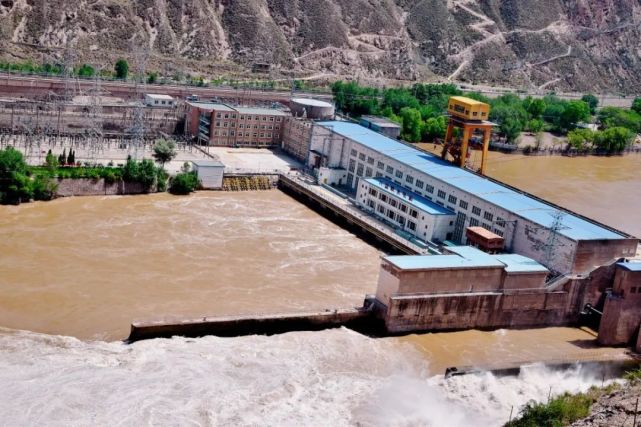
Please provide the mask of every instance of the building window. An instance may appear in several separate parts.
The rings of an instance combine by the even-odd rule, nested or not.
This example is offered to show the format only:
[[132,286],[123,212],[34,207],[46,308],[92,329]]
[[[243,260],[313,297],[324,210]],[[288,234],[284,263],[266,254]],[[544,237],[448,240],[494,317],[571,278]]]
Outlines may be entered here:
[[390,198],[389,203],[392,207],[397,207],[397,203],[395,199],[391,199]]
[[385,209],[383,205],[378,205],[378,208],[377,209],[379,213],[383,214],[385,213]]
[[384,168],[384,163],[379,161],[377,164],[377,168],[383,170]]
[[393,167],[389,166],[386,167],[386,172],[389,174],[393,174],[394,172],[394,171]]
[[487,221],[492,221],[493,219],[493,214],[492,214],[489,212],[485,212],[484,215],[484,219],[489,220]]
[[265,116],[263,116],[262,120],[265,121],[267,121],[267,117]]
[[459,205],[462,209],[467,210],[468,206],[468,202],[461,200],[460,199]]
[[395,216],[395,214],[392,210],[388,210],[387,213],[387,217],[393,220],[394,220]]
[[351,159],[350,158],[348,170],[351,172],[354,172],[355,170],[356,164],[355,160]]
[[426,191],[430,193],[433,193],[434,191],[434,187],[428,184],[427,186],[426,184]]
[[397,170],[395,174],[396,177],[399,178],[403,178],[403,173],[401,171]]
[[401,203],[400,205],[399,203],[399,208],[403,213],[407,212],[407,205]]
[[239,124],[239,128],[242,129],[244,128],[244,124]]
[[364,153],[359,153],[359,160],[364,161],[365,161],[366,157]]
[[270,118],[270,122],[273,122],[274,121],[274,117],[272,115]]
[[222,116],[220,112],[216,114],[216,118],[221,118]]
[[437,196],[440,198],[441,198],[445,199],[446,195],[446,193],[442,190],[438,190]]
[[221,122],[219,121],[217,121],[215,126],[217,127],[221,127]]
[[367,163],[371,165],[373,165],[375,160],[373,160],[375,159],[371,157],[367,157]]
[[410,184],[413,184],[414,178],[412,176],[408,175],[406,177],[406,182]]
[[380,194],[379,199],[384,202],[388,201],[387,200],[387,196],[384,194]]
[[492,229],[491,225],[489,224],[484,223],[483,222],[482,227],[489,231],[493,230]]
[[453,196],[454,195],[449,195],[448,200],[449,203],[456,204],[457,202],[457,197]]
[[419,180],[416,180],[415,186],[418,188],[423,189],[424,185],[423,181]]
[[350,155],[356,157],[357,155],[357,151],[354,149],[352,149]]
[[225,131],[223,131],[222,134],[222,136],[227,136],[227,132]]
[[371,188],[369,190],[369,194],[375,197],[376,197],[378,193],[377,192],[375,189]]
[[412,209],[410,209],[410,216],[414,218],[417,218],[418,216],[418,212],[416,210]]
[[244,115],[241,115],[240,118],[240,120],[244,120],[245,119]]
[[470,227],[475,227],[479,225],[479,221],[475,218],[470,218]]
[[368,198],[367,204],[370,208],[374,209],[376,205],[375,204],[373,200],[369,199]]
[[504,234],[502,230],[494,229],[494,233],[501,237],[505,236],[504,235]]
[[414,222],[410,221],[408,221],[407,224],[408,228],[413,231],[416,231],[416,224]]
[[236,114],[232,114],[231,118],[232,117],[234,119],[236,119],[237,115]]
[[369,167],[366,168],[365,176],[367,177],[371,177],[373,174],[373,170]]
[[235,131],[233,130],[231,131],[230,132],[230,136],[235,136]]
[[359,163],[357,167],[357,173],[356,171],[357,176],[362,177],[364,168],[364,165]]
[[481,209],[479,207],[475,206],[473,206],[472,209],[472,213],[475,215],[480,216],[481,212]]
[[500,227],[504,227],[505,225],[505,220],[502,218],[498,216],[497,216],[496,220],[496,224],[495,225]]
[[376,172],[375,176],[378,178],[379,177],[383,177],[383,174],[380,172]]
[[226,119],[228,119],[229,118],[229,114],[225,114],[224,117]]

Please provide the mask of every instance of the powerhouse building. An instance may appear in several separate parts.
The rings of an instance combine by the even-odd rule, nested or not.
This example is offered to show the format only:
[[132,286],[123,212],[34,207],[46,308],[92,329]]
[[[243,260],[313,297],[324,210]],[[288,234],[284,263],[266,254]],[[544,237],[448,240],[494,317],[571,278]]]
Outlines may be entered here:
[[220,103],[200,102],[186,102],[185,136],[197,138],[202,145],[225,146],[265,147],[279,145],[281,141],[284,121],[290,114],[278,108],[243,107],[235,107]]
[[534,259],[554,271],[565,274],[580,274],[618,258],[635,255],[638,240],[618,231],[502,184],[451,164],[435,156],[351,122],[327,121],[315,123],[311,129],[307,165],[314,169],[321,183],[347,187],[355,196],[357,205],[420,240],[450,241],[456,244],[467,244],[466,228],[480,226],[503,238],[506,250]]

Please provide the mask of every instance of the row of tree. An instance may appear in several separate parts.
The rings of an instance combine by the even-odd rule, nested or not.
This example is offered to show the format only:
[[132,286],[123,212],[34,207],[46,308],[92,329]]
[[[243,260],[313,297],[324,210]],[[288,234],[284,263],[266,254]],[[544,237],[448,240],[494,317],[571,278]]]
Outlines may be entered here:
[[[361,86],[354,82],[337,81],[332,87],[336,105],[339,110],[354,116],[369,114],[383,115],[402,125],[401,137],[409,142],[428,141],[444,137],[447,124],[445,115],[449,96],[464,95],[491,105],[490,119],[498,124],[499,133],[510,143],[514,142],[523,131],[538,133],[546,130],[564,135],[575,129],[583,122],[588,122],[596,114],[601,127],[605,130],[619,127],[625,128],[634,133],[641,132],[641,97],[635,100],[631,110],[613,107],[603,108],[597,112],[599,101],[594,95],[586,94],[579,100],[566,101],[551,94],[542,98],[527,97],[522,99],[515,94],[506,94],[493,99],[488,98],[478,93],[464,93],[452,84],[416,84],[410,87],[381,89]],[[604,146],[620,147],[619,143],[603,143]],[[619,131],[606,133],[605,137],[620,133]]]

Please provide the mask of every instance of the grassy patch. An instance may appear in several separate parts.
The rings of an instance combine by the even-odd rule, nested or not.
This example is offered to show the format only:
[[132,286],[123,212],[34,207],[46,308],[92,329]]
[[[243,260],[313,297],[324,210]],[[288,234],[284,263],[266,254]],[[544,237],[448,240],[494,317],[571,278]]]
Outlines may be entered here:
[[585,393],[573,394],[566,393],[556,397],[545,403],[529,402],[521,411],[518,418],[506,424],[505,427],[539,427],[543,426],[556,427],[568,426],[572,423],[589,415],[591,407],[606,390],[594,387]]

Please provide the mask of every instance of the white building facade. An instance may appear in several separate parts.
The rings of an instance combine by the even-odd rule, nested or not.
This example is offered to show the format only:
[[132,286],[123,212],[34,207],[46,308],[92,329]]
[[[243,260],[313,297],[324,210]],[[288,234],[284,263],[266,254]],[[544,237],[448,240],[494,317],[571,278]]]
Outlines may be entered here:
[[369,212],[383,222],[408,233],[417,238],[424,241],[439,241],[443,242],[452,238],[456,216],[454,212],[433,203],[422,197],[416,195],[402,187],[385,178],[368,178],[359,181],[356,200],[356,205]]
[[[361,182],[369,178],[384,178],[410,192],[454,213],[454,222],[450,239],[435,238],[439,240],[450,240],[458,244],[466,244],[465,229],[470,226],[481,226],[505,238],[507,250],[535,259],[553,270],[564,273],[581,272],[593,262],[598,264],[601,260],[635,254],[637,241],[588,223],[568,213],[569,220],[554,217],[558,209],[550,205],[542,206],[540,201],[521,197],[512,190],[483,178],[481,183],[477,176],[455,167],[445,167],[435,162],[434,169],[440,168],[438,178],[436,173],[431,173],[429,164],[416,167],[410,162],[435,157],[400,142],[384,137],[356,124],[336,122],[325,122],[314,126],[311,137],[309,166],[313,168],[318,164],[330,168],[345,169],[347,173],[345,184],[359,195]],[[505,203],[492,203],[485,199],[485,191],[497,193]],[[530,216],[530,211],[537,211],[541,222],[532,221],[519,213]],[[586,253],[584,261],[577,260],[582,251]],[[488,184],[481,189],[478,184]],[[589,242],[593,242],[595,247],[589,247]],[[418,234],[421,239],[429,237]]]
[[145,105],[152,107],[172,108],[176,105],[174,98],[168,95],[160,94],[145,94]]

